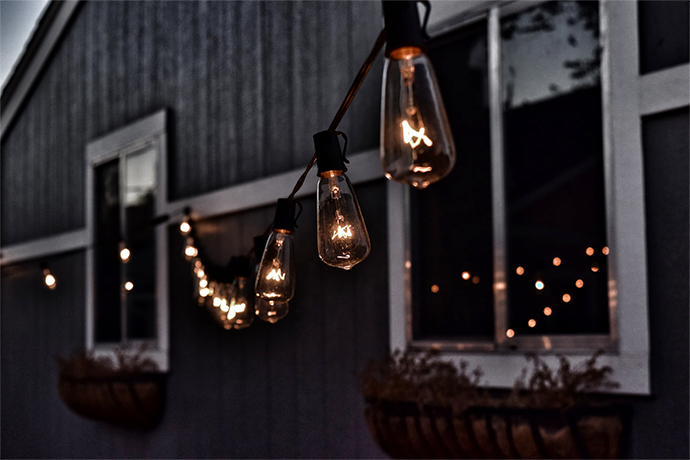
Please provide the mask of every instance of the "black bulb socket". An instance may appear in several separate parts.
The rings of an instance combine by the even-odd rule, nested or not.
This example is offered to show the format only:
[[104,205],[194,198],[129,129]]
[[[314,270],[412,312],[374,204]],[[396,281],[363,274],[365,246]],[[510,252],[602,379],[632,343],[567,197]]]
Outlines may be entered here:
[[278,200],[273,227],[274,230],[282,230],[290,232],[294,231],[296,202],[292,200],[284,199],[278,199]]
[[344,155],[341,149],[337,133],[333,131],[323,131],[313,135],[319,175],[328,171],[347,171],[344,160]]
[[396,50],[403,48],[418,48],[423,52],[425,49],[424,39],[420,23],[419,14],[416,1],[390,1],[382,0],[384,20],[386,32],[386,40],[385,57],[390,58]]

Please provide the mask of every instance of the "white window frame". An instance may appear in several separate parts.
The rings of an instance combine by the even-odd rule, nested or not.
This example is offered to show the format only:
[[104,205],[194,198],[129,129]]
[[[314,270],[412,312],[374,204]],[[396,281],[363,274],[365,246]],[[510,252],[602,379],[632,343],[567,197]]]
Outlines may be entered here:
[[[484,371],[484,382],[487,386],[509,388],[526,365],[523,353],[530,348],[547,352],[546,360],[552,366],[557,366],[557,358],[548,351],[566,354],[576,362],[590,357],[594,348],[603,347],[608,351],[599,361],[614,368],[614,377],[621,385],[617,392],[632,394],[650,394],[649,341],[644,185],[641,126],[641,116],[687,106],[690,68],[687,64],[640,77],[638,63],[637,2],[600,0],[600,27],[603,52],[601,67],[607,240],[611,251],[608,262],[608,290],[611,333],[606,336],[531,337],[521,340],[522,350],[512,351],[507,346],[505,315],[495,321],[495,342],[483,346],[458,342],[412,341],[412,310],[409,188],[389,181],[387,192],[388,208],[390,349],[432,348],[441,350],[444,357],[457,363],[462,360]],[[433,1],[429,29],[432,35],[449,32],[478,20],[487,20],[488,30],[491,118],[492,201],[494,216],[494,301],[506,309],[505,229],[495,213],[504,213],[502,114],[500,81],[496,77],[500,68],[500,18],[544,2],[540,1],[517,2],[497,1],[445,2]]]
[[[166,110],[160,111],[88,143],[86,149],[86,203],[85,210],[86,234],[88,241],[86,252],[86,308],[85,347],[97,356],[104,356],[113,359],[117,350],[126,338],[119,343],[95,343],[95,315],[96,309],[95,288],[95,272],[96,266],[94,245],[96,228],[95,217],[96,191],[94,185],[94,172],[96,167],[107,161],[120,157],[124,153],[150,146],[156,150],[156,184],[155,215],[161,215],[167,208],[167,157]],[[126,342],[132,345],[131,352],[136,352],[139,344],[147,343],[150,348],[146,349],[145,356],[155,361],[161,371],[169,371],[169,332],[168,281],[168,249],[166,225],[157,225],[154,230],[156,249],[156,337],[152,340],[131,340]]]

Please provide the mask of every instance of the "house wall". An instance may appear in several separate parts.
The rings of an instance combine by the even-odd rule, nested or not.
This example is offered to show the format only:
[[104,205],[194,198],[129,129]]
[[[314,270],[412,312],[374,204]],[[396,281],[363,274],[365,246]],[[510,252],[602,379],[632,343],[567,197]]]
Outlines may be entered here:
[[[327,129],[361,63],[367,56],[383,24],[378,1],[350,2],[219,2],[221,1],[111,2],[87,2],[81,6],[9,132],[2,139],[1,237],[3,246],[84,227],[84,150],[87,142],[167,106],[172,114],[168,197],[171,201],[299,167],[313,155],[312,133]],[[383,58],[379,58],[339,128],[349,134],[351,153],[378,145],[378,105]]]
[[[2,269],[2,458],[380,458],[384,456],[371,439],[364,417],[364,406],[356,376],[370,358],[382,358],[388,350],[387,312],[386,226],[385,215],[385,183],[378,181],[356,187],[373,246],[369,259],[348,273],[320,263],[316,250],[315,198],[302,199],[305,209],[296,232],[298,289],[289,315],[274,326],[257,320],[248,330],[224,331],[196,301],[190,266],[182,256],[184,240],[174,226],[169,229],[171,362],[163,420],[151,431],[133,431],[83,419],[64,407],[57,394],[57,366],[52,357],[57,354],[64,356],[84,341],[84,252],[51,258],[48,262],[59,279],[55,292],[42,287],[42,272],[34,261]],[[246,253],[247,243],[269,223],[274,209],[263,208],[197,223],[198,239],[213,250],[205,260],[218,265],[226,263],[230,256]]]

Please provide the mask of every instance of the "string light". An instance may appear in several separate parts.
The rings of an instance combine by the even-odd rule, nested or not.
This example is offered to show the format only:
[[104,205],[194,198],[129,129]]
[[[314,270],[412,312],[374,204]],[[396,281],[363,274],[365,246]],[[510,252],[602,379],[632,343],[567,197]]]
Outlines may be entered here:
[[129,291],[133,290],[134,286],[134,285],[131,281],[127,281],[124,285],[125,290]]
[[589,256],[592,256],[594,253],[594,249],[592,247],[588,247],[586,250],[586,254]]
[[562,298],[563,302],[568,303],[571,301],[571,296],[567,293],[562,296]]
[[126,246],[124,242],[120,242],[120,250],[119,254],[120,258],[123,263],[127,263],[130,260],[131,252]]
[[509,338],[511,338],[515,336],[515,333],[513,329],[508,329],[506,332],[506,336]]
[[[365,259],[370,254],[370,242],[368,232],[356,197],[351,183],[346,174],[345,155],[347,144],[347,137],[341,132],[322,131],[313,135],[317,159],[319,180],[317,188],[317,236],[319,257],[327,265],[348,270]],[[345,148],[341,151],[338,138],[339,134],[345,138]]]
[[545,286],[543,282],[540,280],[539,280],[535,282],[535,288],[538,290],[543,290]]
[[56,278],[47,267],[43,269],[44,281],[45,286],[49,288],[50,290],[54,290],[57,286],[57,282]]
[[465,280],[469,280],[471,276],[469,272],[465,271],[463,271],[461,275],[462,279]]
[[194,246],[194,242],[193,238],[189,237],[187,240],[186,245],[184,250],[184,254],[188,261],[192,259],[198,255],[198,249]]
[[389,179],[422,189],[448,175],[454,167],[456,154],[454,142],[432,65],[423,51],[423,42],[416,2],[382,2],[387,38],[384,67],[381,124],[381,159],[385,175]]
[[545,307],[543,311],[544,315],[546,316],[550,316],[552,313],[552,309],[549,307]]
[[528,325],[530,328],[534,328],[536,325],[536,321],[535,319],[531,319],[528,321]]
[[481,281],[480,280],[479,276],[473,276],[472,278],[472,282],[473,284],[477,284]]
[[440,289],[438,285],[435,284],[431,286],[431,292],[434,293],[438,293]]
[[520,276],[524,274],[524,268],[522,266],[518,266],[516,269],[516,274]]
[[602,252],[604,255],[608,255],[609,253],[609,248],[605,246],[605,247],[602,248]]
[[561,260],[559,257],[555,257],[552,262],[554,266],[560,266],[562,261]]
[[581,279],[577,279],[579,280],[576,280],[575,284],[577,288],[582,288],[584,284],[583,280]]
[[597,273],[599,269],[598,264],[597,265],[596,263],[591,266],[591,271]]

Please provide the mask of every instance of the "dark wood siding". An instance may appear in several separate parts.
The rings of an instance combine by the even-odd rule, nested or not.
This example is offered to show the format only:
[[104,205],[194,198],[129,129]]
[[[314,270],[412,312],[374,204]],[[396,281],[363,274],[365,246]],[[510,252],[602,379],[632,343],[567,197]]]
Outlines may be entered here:
[[[388,314],[386,240],[385,201],[385,185],[382,181],[356,187],[371,237],[372,251],[369,258],[347,273],[320,263],[316,250],[314,196],[302,200],[305,209],[296,232],[298,289],[288,316],[273,326],[257,319],[249,329],[225,332],[195,301],[190,266],[182,257],[183,239],[175,227],[169,230],[171,371],[168,382],[166,410],[160,425],[150,432],[134,432],[83,419],[68,410],[58,399],[55,353],[64,355],[84,341],[84,253],[60,256],[48,261],[59,283],[55,292],[44,288],[37,262],[2,268],[2,458],[379,458],[383,455],[374,444],[366,425],[355,372],[362,369],[369,358],[380,358],[388,351]],[[254,235],[261,233],[272,219],[273,209],[269,207],[199,222],[197,241],[213,250],[208,261],[225,265],[231,256],[246,253]]]
[[[302,166],[313,154],[312,134],[326,128],[382,26],[379,2],[205,2],[86,2],[80,9],[11,128],[2,141],[2,244],[11,244],[79,228],[84,225],[84,151],[87,142],[164,107],[170,108],[172,117],[169,162],[169,199],[179,199]],[[382,66],[380,58],[340,127],[350,135],[352,152],[378,145],[378,99]]]

